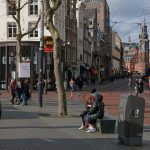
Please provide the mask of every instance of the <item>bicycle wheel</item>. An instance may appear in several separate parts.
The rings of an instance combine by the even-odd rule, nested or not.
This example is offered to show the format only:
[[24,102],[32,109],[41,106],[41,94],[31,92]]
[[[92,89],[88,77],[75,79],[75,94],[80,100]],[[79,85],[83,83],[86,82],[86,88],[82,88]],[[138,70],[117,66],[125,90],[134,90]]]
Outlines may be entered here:
[[91,97],[91,93],[89,92],[84,93],[86,92],[80,94],[79,93],[78,98],[81,103],[86,103],[89,98]]

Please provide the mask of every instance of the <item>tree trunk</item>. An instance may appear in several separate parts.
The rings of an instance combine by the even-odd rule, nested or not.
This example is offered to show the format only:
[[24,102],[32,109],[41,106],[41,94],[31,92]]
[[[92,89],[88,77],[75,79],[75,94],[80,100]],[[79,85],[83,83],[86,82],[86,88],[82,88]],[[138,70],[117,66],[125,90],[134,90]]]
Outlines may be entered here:
[[45,23],[46,28],[48,29],[52,36],[54,45],[53,46],[54,50],[53,52],[54,66],[54,70],[56,82],[57,93],[58,97],[58,116],[62,116],[67,115],[67,106],[66,95],[63,84],[63,79],[61,69],[61,55],[60,57],[61,52],[61,48],[60,35],[56,27],[54,26],[53,21],[53,17],[55,12],[61,4],[61,0],[50,1],[54,5],[50,5],[50,2],[49,0],[44,0],[43,3],[44,3],[44,7]]
[[17,39],[16,50],[16,81],[19,81],[19,65],[21,61],[21,53],[20,55],[21,49],[21,39]]
[[53,38],[54,42],[54,50],[53,54],[54,64],[54,71],[56,80],[56,84],[58,99],[58,116],[62,116],[67,115],[67,107],[66,96],[63,84],[63,80],[61,79],[63,79],[61,69],[60,53],[61,48],[60,50],[61,46],[60,45],[60,39],[58,36],[57,38]]

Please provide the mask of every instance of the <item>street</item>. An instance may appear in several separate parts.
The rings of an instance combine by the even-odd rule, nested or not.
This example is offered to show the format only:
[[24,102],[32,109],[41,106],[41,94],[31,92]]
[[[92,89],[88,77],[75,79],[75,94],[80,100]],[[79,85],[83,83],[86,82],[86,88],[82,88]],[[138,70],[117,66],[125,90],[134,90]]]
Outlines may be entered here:
[[[0,121],[0,150],[56,150],[60,149],[65,150],[96,150],[100,149],[105,150],[118,150],[116,149],[131,150],[137,149],[144,150],[148,150],[150,146],[150,129],[149,125],[150,121],[149,116],[150,116],[149,105],[149,94],[147,89],[143,96],[146,98],[145,121],[144,131],[143,138],[143,146],[135,146],[119,145],[117,137],[117,124],[116,126],[114,134],[103,134],[99,132],[95,133],[87,133],[78,129],[81,123],[81,119],[79,116],[80,112],[84,109],[84,104],[80,100],[76,99],[68,99],[68,116],[66,117],[59,118],[56,116],[57,112],[57,97],[55,92],[50,92],[43,96],[43,107],[41,108],[38,107],[37,96],[37,92],[33,93],[32,98],[30,101],[28,106],[19,106],[13,107],[9,102],[10,97],[7,92],[1,91],[1,101],[2,99],[3,109],[2,118]],[[127,85],[127,79],[123,80],[117,80],[113,83],[99,86],[100,85],[88,85],[82,89],[84,90],[74,94],[78,95],[81,93],[90,92],[91,88],[95,87],[104,97],[104,101],[106,106],[105,111],[106,111],[105,115],[108,116],[113,117],[117,119],[119,104],[120,95],[124,93],[128,92]]]

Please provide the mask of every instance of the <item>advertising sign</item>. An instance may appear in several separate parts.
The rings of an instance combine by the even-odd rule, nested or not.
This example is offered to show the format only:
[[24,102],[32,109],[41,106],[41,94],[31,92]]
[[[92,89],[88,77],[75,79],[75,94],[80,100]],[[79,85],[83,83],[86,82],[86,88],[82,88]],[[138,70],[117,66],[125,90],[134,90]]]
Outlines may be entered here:
[[53,52],[53,38],[50,36],[44,36],[44,52]]

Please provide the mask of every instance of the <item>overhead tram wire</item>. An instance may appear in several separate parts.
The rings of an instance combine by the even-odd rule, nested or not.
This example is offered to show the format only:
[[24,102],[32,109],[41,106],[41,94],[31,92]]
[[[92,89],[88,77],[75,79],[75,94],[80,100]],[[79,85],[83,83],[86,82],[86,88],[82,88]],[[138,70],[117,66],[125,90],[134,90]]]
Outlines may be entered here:
[[131,33],[136,29],[137,29],[138,26],[137,25],[133,27],[133,28],[123,35],[121,36],[123,37],[127,36],[130,32]]
[[[143,14],[141,15],[139,15],[135,17],[132,17],[126,20],[118,21],[114,21],[118,23],[123,23],[133,19],[135,19],[143,16]],[[150,11],[149,13],[144,14],[146,15],[150,15]]]

